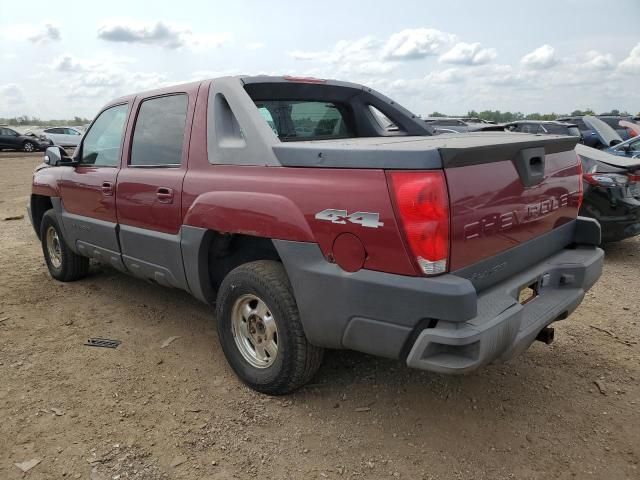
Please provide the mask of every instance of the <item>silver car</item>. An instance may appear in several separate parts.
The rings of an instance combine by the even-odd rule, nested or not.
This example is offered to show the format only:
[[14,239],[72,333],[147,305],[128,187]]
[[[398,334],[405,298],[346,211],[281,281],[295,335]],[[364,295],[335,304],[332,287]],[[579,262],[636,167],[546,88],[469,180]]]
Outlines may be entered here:
[[65,147],[77,147],[81,139],[83,134],[80,130],[70,127],[51,127],[43,130],[42,133],[48,138],[53,141],[54,145]]

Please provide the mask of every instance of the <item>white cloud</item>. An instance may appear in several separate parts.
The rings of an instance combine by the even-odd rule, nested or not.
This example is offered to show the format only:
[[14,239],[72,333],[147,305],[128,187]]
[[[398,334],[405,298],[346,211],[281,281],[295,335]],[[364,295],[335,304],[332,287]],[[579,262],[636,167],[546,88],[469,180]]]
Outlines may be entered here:
[[528,68],[539,70],[551,68],[558,63],[555,53],[555,49],[549,45],[545,44],[522,57],[521,61],[522,65]]
[[420,28],[416,29],[406,29],[394,34],[390,36],[383,49],[383,57],[389,59],[420,59],[425,57],[439,54],[452,43],[457,39],[454,35],[430,28]]
[[[20,105],[26,103],[26,96],[21,86],[14,83],[0,85],[0,98],[3,103],[7,105]],[[1,109],[1,103],[0,106]]]
[[429,84],[449,84],[458,83],[464,81],[467,76],[460,70],[456,68],[451,68],[440,71],[431,72],[425,76],[425,81]]
[[375,55],[378,44],[372,37],[367,36],[353,41],[341,40],[330,50],[312,51],[295,50],[288,53],[296,60],[313,61],[317,61],[325,63],[340,63],[346,61],[368,61]]
[[256,50],[263,49],[265,46],[265,44],[261,42],[250,42],[245,45],[245,48],[249,50]]
[[640,73],[640,43],[638,43],[631,51],[628,57],[621,61],[618,66],[618,70],[623,73],[632,74],[636,74]]
[[587,60],[584,64],[584,68],[585,67],[592,70],[609,70],[614,66],[615,62],[612,54],[604,54],[600,52],[595,50],[591,50],[586,53]]
[[28,41],[35,44],[44,44],[55,41],[61,40],[61,31],[59,25],[56,23],[51,21],[47,21],[41,24],[15,24],[8,27],[3,31],[3,36],[8,40]]
[[145,23],[128,20],[109,20],[98,27],[98,38],[106,41],[158,46],[170,49],[176,49],[184,47],[207,48],[216,48],[224,44],[231,36],[227,33],[213,34],[209,33],[203,34],[194,33],[189,28],[173,23],[158,21],[149,23]]
[[497,55],[496,49],[490,48],[482,48],[480,43],[477,42],[472,44],[461,42],[458,43],[451,49],[440,57],[439,61],[443,63],[459,64],[464,65],[479,65],[488,63],[495,59]]

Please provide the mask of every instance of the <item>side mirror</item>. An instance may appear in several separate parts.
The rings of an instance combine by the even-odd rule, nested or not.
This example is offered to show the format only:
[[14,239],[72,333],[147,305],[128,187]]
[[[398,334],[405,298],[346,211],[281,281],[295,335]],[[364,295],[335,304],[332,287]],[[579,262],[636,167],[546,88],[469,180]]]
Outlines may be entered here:
[[78,164],[68,156],[66,152],[62,147],[56,146],[51,146],[46,149],[44,157],[44,163],[53,167],[60,166],[74,166]]

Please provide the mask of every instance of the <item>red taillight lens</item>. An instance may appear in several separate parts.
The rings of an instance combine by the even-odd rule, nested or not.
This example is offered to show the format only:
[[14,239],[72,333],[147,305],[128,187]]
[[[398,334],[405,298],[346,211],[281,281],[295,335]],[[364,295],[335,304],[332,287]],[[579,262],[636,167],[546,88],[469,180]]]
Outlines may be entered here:
[[422,272],[428,275],[433,275],[446,272],[449,254],[449,203],[445,175],[440,171],[432,172],[390,172],[389,177],[397,209],[405,234],[407,242]]
[[580,157],[578,157],[578,167],[579,179],[578,202],[578,210],[580,209],[583,201],[584,193],[583,178],[584,178],[582,162]]

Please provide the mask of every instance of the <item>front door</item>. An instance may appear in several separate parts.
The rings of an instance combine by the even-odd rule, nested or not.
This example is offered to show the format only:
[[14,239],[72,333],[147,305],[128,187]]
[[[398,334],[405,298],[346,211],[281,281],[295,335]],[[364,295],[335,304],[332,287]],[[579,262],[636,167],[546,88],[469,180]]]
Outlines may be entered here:
[[5,148],[17,149],[21,149],[19,138],[19,134],[15,131],[8,128],[4,128],[0,127],[0,147]]
[[189,95],[185,93],[149,98],[133,106],[138,110],[126,164],[119,174],[117,184],[117,205],[121,247],[124,263],[129,271],[141,277],[153,280],[163,285],[187,289],[182,260],[180,242],[182,185],[186,170],[188,137],[187,120],[192,114],[189,102]]
[[127,103],[108,108],[99,115],[84,138],[83,142],[74,158],[80,162],[76,167],[65,167],[61,177],[62,217],[67,242],[81,254],[99,259],[122,269],[117,236],[117,222],[115,192],[120,163],[120,156],[128,108]]

